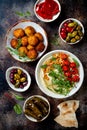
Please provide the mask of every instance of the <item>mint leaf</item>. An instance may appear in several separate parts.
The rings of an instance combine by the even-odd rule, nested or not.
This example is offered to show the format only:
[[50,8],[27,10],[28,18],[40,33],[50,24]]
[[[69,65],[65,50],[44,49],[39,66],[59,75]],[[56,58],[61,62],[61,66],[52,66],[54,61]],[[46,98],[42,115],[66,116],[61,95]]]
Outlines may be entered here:
[[22,108],[19,104],[15,104],[13,108],[15,112],[15,113],[19,115],[20,114],[22,114]]
[[24,100],[25,98],[16,94],[14,94],[15,98],[18,100]]

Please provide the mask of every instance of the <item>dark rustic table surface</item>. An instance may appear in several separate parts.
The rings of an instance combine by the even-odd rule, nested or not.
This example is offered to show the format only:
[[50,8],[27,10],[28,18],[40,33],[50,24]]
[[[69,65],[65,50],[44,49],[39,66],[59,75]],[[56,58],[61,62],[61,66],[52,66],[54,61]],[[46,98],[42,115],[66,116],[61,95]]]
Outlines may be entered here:
[[[87,34],[86,36],[87,30],[87,1],[83,0],[59,0],[62,10],[59,18],[53,22],[49,23],[44,23],[38,20],[35,15],[33,10],[35,1],[37,0],[0,0],[0,130],[60,130],[69,129],[74,130],[77,128],[65,128],[61,126],[54,121],[54,119],[59,113],[57,106],[60,102],[71,99],[75,99],[80,101],[80,106],[78,110],[76,112],[77,117],[79,126],[78,129],[81,130],[86,130],[87,128]],[[83,65],[84,69],[84,80],[82,85],[79,91],[75,94],[69,98],[65,99],[60,99],[62,100],[52,98],[46,95],[42,92],[41,91],[37,85],[35,79],[35,68],[38,62],[38,60],[34,62],[30,63],[22,63],[13,59],[11,55],[8,52],[6,48],[6,43],[5,38],[7,31],[13,24],[22,19],[28,19],[40,24],[45,30],[47,33],[49,42],[47,51],[44,53],[46,53],[52,50],[61,49],[69,51],[76,55],[81,61]],[[10,93],[11,92],[20,95],[26,98],[32,95],[37,94],[41,95],[47,98],[49,101],[51,105],[51,111],[49,117],[44,121],[40,123],[34,123],[28,120],[23,113],[21,115],[17,115],[14,111],[13,108],[14,102],[13,104],[13,99],[10,99],[6,97],[6,93]],[[52,41],[52,40],[56,34],[57,34],[59,25],[64,19],[68,18],[71,17],[75,18],[79,20],[83,23],[85,29],[85,33],[84,37],[82,41],[75,45],[69,45],[64,43],[60,40],[56,43]],[[19,66],[25,69],[30,73],[32,81],[29,90],[23,93],[17,93],[11,89],[10,88],[6,81],[5,77],[5,73],[8,67],[14,66],[12,65]],[[18,15],[17,12],[21,12],[23,14],[27,12],[28,10],[30,13],[30,15],[22,16]],[[15,100],[17,104],[18,102],[22,107],[24,102],[25,101],[21,101]]]

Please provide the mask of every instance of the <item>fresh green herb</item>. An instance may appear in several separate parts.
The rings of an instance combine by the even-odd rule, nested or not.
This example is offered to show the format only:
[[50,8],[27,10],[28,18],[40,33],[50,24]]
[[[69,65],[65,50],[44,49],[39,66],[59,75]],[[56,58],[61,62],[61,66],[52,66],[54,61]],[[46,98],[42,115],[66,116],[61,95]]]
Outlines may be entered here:
[[32,14],[28,11],[25,12],[25,13],[17,11],[15,13],[19,16],[23,17],[27,17],[31,15]]
[[24,16],[24,14],[20,12],[16,11],[15,13],[19,16]]
[[54,61],[57,59],[54,57],[52,57],[51,60]]
[[45,65],[41,65],[41,68],[45,69],[46,67],[47,69],[47,64],[43,64]]
[[15,94],[14,95],[17,100],[24,100],[25,98],[19,95]]
[[79,63],[78,62],[74,57],[73,60],[76,64],[78,68],[79,67]]
[[52,37],[51,41],[50,42],[54,45],[59,45],[59,38],[58,34],[54,34]]
[[18,39],[18,44],[16,48],[18,50],[21,45],[21,39]]
[[52,88],[55,92],[65,95],[67,95],[73,86],[73,82],[72,84],[69,80],[67,80],[66,76],[65,76],[63,71],[61,65],[55,64],[53,64],[54,69],[49,72],[49,77],[50,75],[52,79],[52,83],[54,87]]
[[7,47],[8,51],[12,54],[20,55],[19,54],[19,53],[17,49],[13,49],[9,47]]
[[7,47],[8,51],[13,55],[17,55],[19,59],[20,59],[25,62],[26,61],[30,59],[25,55],[22,57],[20,56],[18,50],[17,49],[13,49],[9,47]]
[[22,108],[19,104],[15,104],[13,108],[15,112],[15,113],[19,115],[20,114],[22,114]]

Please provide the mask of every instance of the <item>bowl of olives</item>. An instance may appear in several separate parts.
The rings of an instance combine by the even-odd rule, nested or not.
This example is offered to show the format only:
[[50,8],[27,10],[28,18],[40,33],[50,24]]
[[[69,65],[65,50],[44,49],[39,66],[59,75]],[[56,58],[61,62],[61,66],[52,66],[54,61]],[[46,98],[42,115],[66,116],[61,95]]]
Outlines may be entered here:
[[73,45],[71,44],[76,44],[77,43],[83,38],[84,32],[84,28],[81,22],[78,20],[74,18],[69,18],[65,20],[60,24],[58,32],[59,32],[59,35],[63,42],[67,43]]
[[48,100],[44,97],[39,95],[34,95],[26,99],[26,101],[24,103],[23,107],[23,111],[27,119],[29,119],[31,121],[36,122],[40,122],[46,119],[48,116],[50,112],[50,104]]
[[31,78],[28,72],[24,69],[20,67],[16,66],[11,66],[13,67],[9,67],[6,71],[6,79],[9,86],[14,90],[18,92],[23,92],[27,90],[30,86],[31,82]]

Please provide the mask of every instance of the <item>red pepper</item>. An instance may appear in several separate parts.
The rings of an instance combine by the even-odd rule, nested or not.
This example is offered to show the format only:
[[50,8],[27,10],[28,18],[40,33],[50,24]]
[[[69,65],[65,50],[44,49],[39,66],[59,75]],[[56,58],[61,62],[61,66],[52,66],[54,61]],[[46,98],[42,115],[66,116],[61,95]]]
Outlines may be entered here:
[[57,3],[53,0],[45,0],[45,1],[41,3],[36,6],[36,11],[38,15],[45,19],[53,19],[51,18],[59,12],[59,7]]

